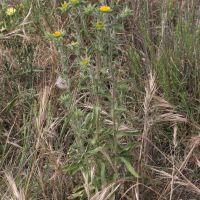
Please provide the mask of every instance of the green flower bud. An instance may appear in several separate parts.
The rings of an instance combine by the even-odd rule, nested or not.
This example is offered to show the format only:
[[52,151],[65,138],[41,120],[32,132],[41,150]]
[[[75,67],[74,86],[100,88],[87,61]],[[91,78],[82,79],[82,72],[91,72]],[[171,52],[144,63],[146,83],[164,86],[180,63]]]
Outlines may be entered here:
[[171,17],[171,11],[169,11],[169,17]]
[[140,63],[140,58],[139,54],[138,54],[135,52],[136,61],[139,63]]
[[52,38],[52,34],[50,32],[46,32],[45,36],[45,40],[46,39],[48,40]]
[[172,8],[172,2],[170,2],[169,5],[169,9],[171,12]]
[[80,109],[76,109],[74,112],[74,117],[78,119],[80,119],[83,114],[83,113]]
[[61,37],[65,37],[66,35],[66,31],[65,30],[61,32],[60,35]]
[[199,22],[197,29],[198,28],[199,31],[200,29],[200,24]]
[[200,30],[197,30],[195,34],[196,38],[199,38],[200,34]]
[[120,87],[119,87],[121,92],[124,94],[125,93],[128,91],[127,85],[120,85]]
[[127,7],[123,9],[120,15],[121,18],[124,18],[128,16],[133,15],[132,12],[132,10],[131,10]]
[[60,100],[63,104],[68,105],[70,98],[68,94],[66,95],[62,95],[60,98]]

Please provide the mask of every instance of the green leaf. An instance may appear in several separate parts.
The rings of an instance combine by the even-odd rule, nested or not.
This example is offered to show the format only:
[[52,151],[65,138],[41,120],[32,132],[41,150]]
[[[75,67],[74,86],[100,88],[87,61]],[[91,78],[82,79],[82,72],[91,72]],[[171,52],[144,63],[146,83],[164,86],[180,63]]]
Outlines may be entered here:
[[112,133],[113,129],[111,128],[107,129],[102,135],[101,138],[102,138]]
[[141,133],[138,129],[137,131],[127,132],[122,132],[117,134],[117,138],[119,139],[124,136],[128,136],[139,135]]
[[93,150],[86,152],[89,154],[95,154],[101,150],[106,146],[104,145],[99,147],[98,147]]
[[91,146],[93,141],[91,140],[89,140],[86,148],[85,152],[89,151],[89,150]]
[[114,55],[118,55],[119,53],[115,51],[113,51],[112,54]]
[[18,94],[12,101],[8,107],[6,114],[7,115],[10,111],[17,101],[18,99]]
[[122,28],[122,25],[120,24],[112,24],[107,27],[111,28]]
[[70,175],[72,176],[78,171],[82,168],[80,167],[73,169],[70,171]]
[[63,73],[60,72],[56,70],[55,72],[60,76],[62,77],[63,80],[65,78]]
[[104,189],[105,185],[105,164],[101,162],[101,179],[102,189]]
[[106,68],[102,68],[100,71],[104,74],[108,73]]
[[117,144],[117,147],[118,151],[122,151],[123,150],[119,144]]
[[75,76],[77,77],[73,77],[69,82],[69,87],[70,87],[72,82],[79,78],[79,76]]
[[28,73],[32,72],[31,71],[31,70],[26,69],[28,70],[21,70],[15,75],[17,76],[22,75]]
[[68,171],[79,168],[79,164],[76,162],[75,162],[70,165],[64,166],[66,167],[61,167],[61,170],[65,172]]
[[104,81],[108,81],[112,83],[116,83],[110,78],[103,78],[99,80]]
[[85,187],[82,185],[78,185],[73,189],[72,193],[75,193],[79,190]]
[[80,200],[82,196],[82,193],[85,191],[83,190],[81,191],[71,195],[68,197],[66,198],[69,200],[73,200],[79,197]]
[[[113,144],[107,144],[105,145],[106,149],[114,149],[114,148]],[[113,139],[113,138],[112,137],[112,139]]]
[[120,63],[116,60],[111,62],[111,66],[116,65],[120,65]]
[[78,82],[77,82],[75,87],[77,87],[77,86],[82,84],[84,82],[90,78],[89,76],[86,76],[83,78]]
[[97,92],[96,95],[108,98],[111,102],[112,98],[112,97],[110,93]]
[[99,87],[98,86],[102,87],[106,84],[102,83],[95,84],[95,87]]
[[107,51],[103,51],[102,54],[106,55],[109,59],[110,57],[110,56]]
[[127,145],[123,148],[123,150],[118,154],[122,155],[126,154],[131,151],[134,147],[138,145],[138,143],[131,143]]
[[138,178],[140,178],[140,176],[136,173],[134,169],[131,165],[125,158],[121,157],[119,157],[121,160],[126,166],[129,172],[134,176]]
[[91,45],[90,47],[86,49],[86,54],[89,55],[94,49],[93,45],[92,47]]
[[82,51],[80,50],[85,51],[86,51],[86,49],[81,47],[77,50]]
[[117,83],[117,87],[125,83],[132,82],[135,80],[133,79],[126,79],[128,80],[124,80],[122,81]]
[[119,111],[121,111],[126,112],[127,110],[127,109],[121,106],[117,107],[114,111],[114,112]]
[[95,105],[93,109],[93,113],[92,126],[92,131],[94,129],[97,119],[99,112],[100,107],[96,106]]
[[38,72],[36,73],[40,72],[44,72],[44,70],[43,69],[39,70],[41,69],[33,69],[32,72]]
[[99,38],[103,40],[103,39],[107,39],[108,40],[106,41],[111,40],[113,39],[109,36],[103,35]]
[[90,121],[92,117],[92,113],[88,113],[88,115],[86,117],[84,122],[82,123],[81,128],[84,128],[88,126]]
[[116,41],[114,44],[116,45],[117,44],[123,44],[125,42],[122,40],[118,40],[120,41]]
[[84,86],[79,89],[81,90],[87,90],[92,91],[93,89],[93,88],[85,86]]

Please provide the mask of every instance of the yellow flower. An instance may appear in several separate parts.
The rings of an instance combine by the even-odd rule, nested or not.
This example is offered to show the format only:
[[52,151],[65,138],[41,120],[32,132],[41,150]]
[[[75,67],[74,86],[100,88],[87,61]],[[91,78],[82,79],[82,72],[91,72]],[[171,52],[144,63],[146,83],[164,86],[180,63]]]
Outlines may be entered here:
[[86,65],[88,62],[87,58],[86,60],[85,58],[82,62],[83,65]]
[[102,22],[98,22],[97,25],[99,28],[103,27],[104,24]]
[[66,3],[62,5],[63,10],[64,9],[67,9],[67,4]]
[[108,12],[111,8],[108,6],[103,6],[99,9],[103,12]]
[[71,0],[74,1],[80,1],[78,0]]
[[122,1],[121,0],[117,0],[118,3]]
[[77,42],[73,43],[71,43],[72,46],[76,46],[77,44]]
[[59,37],[60,36],[60,32],[54,32],[53,35],[55,37]]
[[16,10],[15,8],[8,8],[6,12],[7,15],[11,16],[15,14]]
[[23,9],[25,8],[22,2],[21,4],[20,2],[19,6],[22,10]]

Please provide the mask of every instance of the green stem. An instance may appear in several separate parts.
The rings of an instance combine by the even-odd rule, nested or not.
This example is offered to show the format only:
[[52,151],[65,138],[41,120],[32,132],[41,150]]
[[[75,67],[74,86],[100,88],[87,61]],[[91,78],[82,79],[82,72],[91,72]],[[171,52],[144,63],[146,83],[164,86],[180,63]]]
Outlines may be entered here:
[[[98,110],[98,112],[96,124],[96,130],[97,134],[96,132],[97,145],[99,146],[99,136],[100,122],[99,124],[100,120],[100,114]],[[96,53],[97,62],[97,66],[96,71],[99,72],[100,68],[100,64],[101,62],[99,53]],[[97,96],[95,92],[96,100],[96,104],[98,108],[100,105],[100,100],[98,94]],[[96,85],[98,84],[99,80],[99,76],[97,72],[95,80]],[[97,93],[99,91],[99,87],[97,85],[95,91],[96,90]]]
[[[111,43],[109,43],[109,47],[108,52],[110,57],[109,60],[109,69],[111,70],[111,74],[113,82],[112,87],[112,112],[113,128],[114,143],[115,155],[115,167],[117,171],[117,168],[118,162],[117,157],[118,152],[117,145],[117,137],[116,133],[117,133],[116,125],[115,112],[114,113],[115,107],[115,101],[116,97],[115,88],[115,81],[114,68],[111,63],[112,63],[112,50]],[[111,30],[108,30],[108,36],[111,37]],[[109,19],[107,15],[107,22],[109,22]],[[117,175],[118,177],[118,174]]]
[[[96,54],[97,63],[96,61],[97,64],[95,65],[97,66],[96,69],[97,74],[96,75],[95,81],[96,85],[99,83],[99,73],[101,65],[101,57],[98,51]],[[96,132],[97,132],[96,134],[97,144],[99,147],[99,138],[100,122],[100,112],[98,111],[97,119],[96,124]],[[98,93],[100,88],[98,87],[100,86],[96,86],[95,93],[96,98],[96,104],[98,108],[100,105],[100,99],[98,95],[96,95],[97,91]],[[97,31],[99,32],[97,33],[99,41],[100,41],[101,32]],[[100,43],[99,42],[98,47],[100,47]]]
[[[112,79],[114,83],[112,85],[112,112],[113,126],[114,140],[115,156],[115,166],[117,171],[117,163],[118,165],[117,158],[118,151],[117,146],[117,137],[116,135],[117,131],[116,126],[115,111],[114,113],[115,107],[115,100],[116,96],[115,91],[115,83],[114,68],[112,65],[110,68],[111,69],[111,73]],[[111,51],[109,55],[112,57],[112,54]],[[109,66],[110,64],[112,62],[109,62]],[[110,60],[112,59],[111,57]]]
[[79,25],[78,27],[75,21],[72,16],[71,12],[70,11],[69,15],[72,20],[74,25],[77,30],[77,35],[79,35],[82,47],[83,46],[84,48],[84,44],[81,37],[80,32]]

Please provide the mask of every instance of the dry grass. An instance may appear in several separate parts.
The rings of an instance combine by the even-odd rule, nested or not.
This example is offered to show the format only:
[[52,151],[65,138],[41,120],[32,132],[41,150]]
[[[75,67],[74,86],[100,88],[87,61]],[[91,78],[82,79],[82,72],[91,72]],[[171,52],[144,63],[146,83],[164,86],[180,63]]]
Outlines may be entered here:
[[[119,35],[125,42],[124,46],[118,46],[118,59],[121,65],[115,68],[122,73],[117,75],[116,80],[134,79],[133,82],[128,83],[125,104],[128,111],[123,117],[128,119],[117,128],[119,132],[140,130],[142,134],[129,137],[123,137],[119,140],[120,146],[134,142],[138,144],[129,154],[129,158],[137,172],[143,178],[114,181],[103,189],[92,196],[94,190],[89,184],[88,175],[81,171],[72,176],[69,172],[63,172],[60,167],[64,167],[69,158],[67,154],[75,139],[70,134],[72,130],[65,120],[70,113],[58,100],[63,92],[55,86],[57,75],[54,71],[62,68],[57,58],[59,54],[51,42],[47,42],[44,38],[44,32],[51,30],[50,23],[56,29],[61,30],[65,21],[54,8],[64,2],[56,0],[46,4],[52,15],[49,20],[42,13],[40,19],[43,30],[39,27],[39,22],[33,16],[36,12],[33,1],[23,20],[15,29],[7,31],[0,40],[0,130],[0,198],[21,200],[30,199],[52,199],[63,200],[69,198],[75,189],[79,190],[75,186],[83,186],[89,200],[105,200],[111,198],[112,193],[118,191],[119,195],[114,199],[175,200],[182,199],[187,200],[192,199],[196,200],[200,199],[199,178],[200,157],[199,152],[200,137],[199,132],[200,127],[199,122],[199,45],[195,38],[195,34],[199,21],[198,15],[200,2],[196,0],[172,1],[174,12],[169,20],[167,12],[167,1],[127,1],[134,13],[134,17],[129,17],[125,22],[125,30]],[[74,108],[78,105],[84,110],[84,114],[92,113],[94,98],[90,93],[76,93]],[[182,23],[190,23],[190,29],[186,35],[182,26],[179,40],[176,40],[175,29],[180,19]],[[113,127],[113,122],[106,105],[100,112],[101,118],[106,117],[104,122],[106,127]],[[110,165],[108,174],[114,171],[118,173],[107,151],[101,150],[101,154]],[[31,74],[26,72],[26,57],[28,63],[32,63],[33,70],[42,70]],[[69,78],[79,76],[80,71],[71,67]],[[191,42],[193,46],[189,48],[190,42],[181,44],[187,34],[191,35]],[[93,180],[98,167],[91,165],[91,176]],[[68,56],[70,64],[77,61],[71,51]],[[30,43],[35,47],[31,58]],[[69,36],[66,40],[66,45],[74,39]],[[121,174],[127,173],[125,167]],[[190,12],[191,20],[186,13]],[[70,90],[74,90],[74,82]],[[145,11],[144,2],[147,2]],[[24,53],[26,48],[28,54]],[[89,42],[86,38],[85,43]]]

